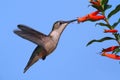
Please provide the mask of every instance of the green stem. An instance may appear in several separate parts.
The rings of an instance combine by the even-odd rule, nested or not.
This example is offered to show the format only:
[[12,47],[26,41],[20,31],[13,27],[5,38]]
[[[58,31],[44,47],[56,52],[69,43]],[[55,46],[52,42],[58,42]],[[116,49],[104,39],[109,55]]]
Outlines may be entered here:
[[104,21],[108,24],[106,25],[109,25],[108,29],[109,27],[109,29],[113,29],[108,20],[105,15],[105,12],[102,12],[102,16],[103,14],[105,17]]
[[[103,13],[101,14],[105,16],[104,22],[105,21],[107,25],[109,25],[108,29],[109,28],[110,29],[114,29],[110,24],[108,20],[105,15],[105,12],[101,12]],[[112,34],[114,35],[116,42],[117,40],[117,42],[120,47],[120,42],[119,41],[115,35],[114,33]]]

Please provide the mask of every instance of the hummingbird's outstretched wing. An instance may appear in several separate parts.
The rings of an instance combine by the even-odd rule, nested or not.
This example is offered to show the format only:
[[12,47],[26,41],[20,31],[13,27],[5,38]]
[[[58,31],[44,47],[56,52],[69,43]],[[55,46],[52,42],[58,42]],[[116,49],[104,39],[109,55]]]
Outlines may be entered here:
[[36,62],[41,58],[44,60],[46,58],[47,52],[44,46],[44,43],[48,37],[48,36],[31,28],[27,26],[23,25],[18,25],[19,30],[15,30],[14,33],[15,33],[21,37],[30,41],[32,41],[32,42],[37,44],[38,45],[33,52],[24,70],[24,73]]
[[44,50],[41,46],[37,46],[33,52],[25,68],[24,69],[24,73],[35,63],[40,59],[42,58],[44,60],[46,58],[46,54],[47,54],[46,50]]
[[24,25],[20,25],[22,24],[18,25],[19,30],[14,30],[14,34],[15,33],[23,38],[33,42],[34,43],[41,46],[44,46],[44,44],[43,44],[47,36],[48,35],[46,35],[31,28]]

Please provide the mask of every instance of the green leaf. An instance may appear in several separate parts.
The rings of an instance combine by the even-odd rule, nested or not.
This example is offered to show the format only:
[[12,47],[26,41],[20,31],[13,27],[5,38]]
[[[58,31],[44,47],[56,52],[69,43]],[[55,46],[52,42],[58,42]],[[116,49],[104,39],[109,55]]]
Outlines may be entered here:
[[104,11],[103,10],[101,6],[94,5],[90,5],[100,11]]
[[102,9],[105,10],[105,8],[108,2],[108,0],[102,0],[101,3]]
[[117,41],[120,41],[120,34],[119,33],[115,33],[117,34],[114,34]]
[[96,23],[96,25],[105,26],[109,28],[110,26],[110,25],[103,23]]
[[113,5],[105,5],[104,8],[104,10],[110,9],[112,6]]
[[120,47],[116,48],[112,53],[114,54],[118,54],[120,51]]
[[86,46],[87,46],[95,42],[102,42],[108,40],[116,40],[114,38],[108,37],[104,37],[104,38],[97,40],[92,40],[89,42],[88,43]]
[[114,35],[115,35],[116,40],[118,40],[120,36],[119,37],[119,33],[115,33]]
[[120,42],[120,34],[118,37],[118,41]]
[[115,22],[112,26],[114,29],[120,22],[120,17],[117,22]]
[[104,5],[108,3],[108,0],[102,0],[101,3],[101,5]]
[[109,13],[107,17],[108,19],[115,14],[120,11],[120,3],[116,8]]

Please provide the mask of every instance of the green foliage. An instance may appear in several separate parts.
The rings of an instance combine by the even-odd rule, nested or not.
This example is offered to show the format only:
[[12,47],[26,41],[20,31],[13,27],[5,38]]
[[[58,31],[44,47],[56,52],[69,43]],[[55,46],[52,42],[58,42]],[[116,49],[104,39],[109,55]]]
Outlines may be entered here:
[[120,47],[119,47],[115,49],[112,53],[117,54],[120,52]]
[[120,17],[117,22],[115,22],[112,26],[114,29],[120,22]]
[[105,26],[109,28],[110,26],[110,25],[100,22],[101,23],[96,23],[96,25]]
[[120,4],[118,5],[117,6],[117,7],[109,13],[107,17],[108,19],[115,14],[120,11]]
[[110,9],[112,6],[113,5],[105,5],[104,8],[104,10]]
[[103,10],[101,6],[93,5],[91,6],[100,11],[104,11]]
[[111,26],[113,30],[120,22],[120,17],[117,22],[115,22],[112,26],[108,24],[100,22],[101,23],[96,23],[95,26],[97,25],[104,26],[108,28],[111,28]]
[[106,8],[107,10],[109,6],[107,5],[108,1],[109,0],[101,0],[101,3],[100,3],[102,7],[102,8],[104,12]]
[[[111,5],[108,5],[108,0],[101,0],[100,4],[101,6],[96,5],[92,5],[92,7],[96,8],[98,10],[103,12],[104,11],[112,7]],[[96,1],[97,3],[97,0]]]
[[120,42],[120,34],[118,33],[113,35],[115,35],[116,40]]
[[86,46],[87,46],[95,42],[102,42],[108,40],[115,40],[115,38],[108,37],[104,37],[104,38],[97,40],[93,39],[95,40],[92,40],[89,42],[88,43]]
[[104,5],[108,3],[108,0],[101,0],[101,3],[99,4]]
[[[105,11],[111,8],[113,6],[108,4],[109,0],[100,0],[100,4],[99,6],[99,1],[98,0],[94,0],[95,3],[96,1],[96,5],[94,2],[92,5],[92,7],[98,10],[99,12],[100,10],[100,14],[106,17],[102,20],[106,21],[104,23],[102,22],[96,23],[95,26],[97,25],[106,27],[107,28],[110,30],[114,29],[119,25],[120,21],[120,16],[118,16],[119,19],[111,25],[109,22],[109,20],[113,15],[117,14],[120,10],[120,4],[115,7],[115,9],[110,12],[109,12],[107,16],[105,15]],[[94,39],[88,42],[86,46],[88,46],[94,43],[95,42],[101,42],[99,43],[109,40],[113,40],[117,42],[119,46],[119,47],[115,49],[112,53],[117,54],[120,52],[120,34],[118,33],[113,33],[111,34],[115,37],[114,38],[110,37],[105,37],[98,40]]]

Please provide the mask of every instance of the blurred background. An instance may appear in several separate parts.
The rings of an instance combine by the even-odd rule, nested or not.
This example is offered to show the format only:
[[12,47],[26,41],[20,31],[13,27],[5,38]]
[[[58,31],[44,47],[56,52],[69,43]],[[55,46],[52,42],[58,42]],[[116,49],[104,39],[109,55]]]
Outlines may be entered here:
[[[113,41],[108,41],[101,43],[95,43],[87,47],[86,46],[87,42],[88,42],[93,39],[99,39],[106,36],[112,36],[111,34],[107,34],[103,33],[104,29],[106,29],[107,28],[100,26],[96,26],[95,28],[95,22],[90,22],[88,21],[83,23],[77,24],[77,22],[72,23],[69,25],[67,27],[61,36],[59,43],[55,51],[50,55],[44,61],[40,60],[35,64],[24,74],[23,75],[23,70],[27,63],[36,45],[18,36],[13,33],[13,30],[17,29],[17,25],[20,24],[24,24],[29,26],[45,34],[49,34],[52,28],[54,22],[58,20],[67,20],[76,19],[77,17],[81,17],[85,15],[94,11],[96,10],[92,7],[88,7],[90,4],[88,0],[45,0],[42,1],[38,0],[2,0],[0,3],[0,36],[1,36],[0,43],[0,80],[118,80],[119,78],[120,70],[120,66],[119,61],[113,60],[99,55],[98,53],[101,52],[102,48],[106,48],[113,45],[117,45],[117,43]],[[113,7],[107,11],[107,13],[114,9],[116,5],[120,4],[120,0],[109,0],[109,4],[112,4]],[[114,15],[110,21],[111,24],[118,20],[119,13],[118,15]],[[119,27],[116,28],[119,30]]]

